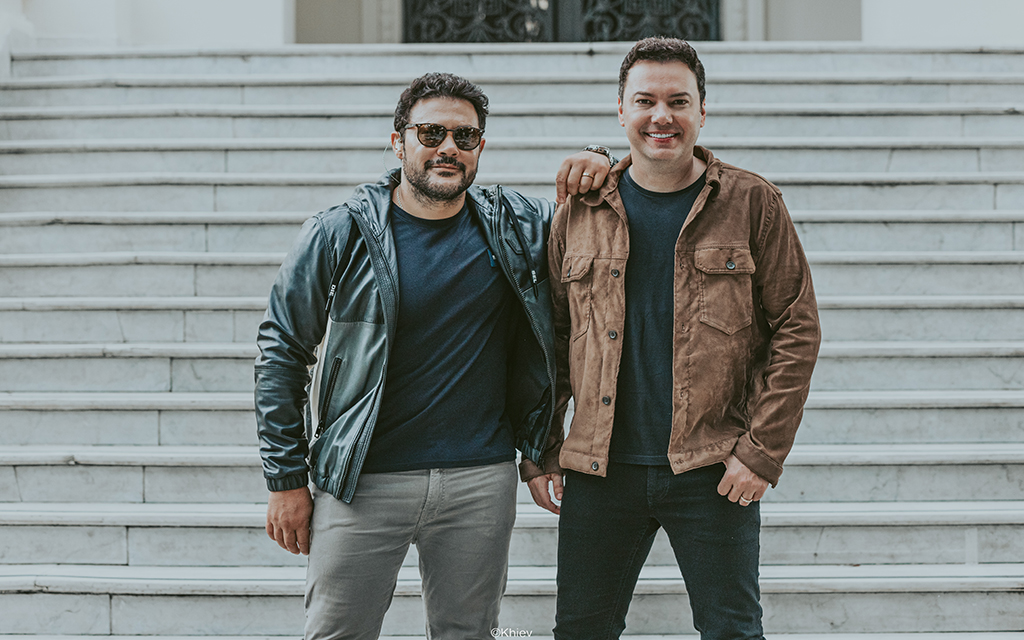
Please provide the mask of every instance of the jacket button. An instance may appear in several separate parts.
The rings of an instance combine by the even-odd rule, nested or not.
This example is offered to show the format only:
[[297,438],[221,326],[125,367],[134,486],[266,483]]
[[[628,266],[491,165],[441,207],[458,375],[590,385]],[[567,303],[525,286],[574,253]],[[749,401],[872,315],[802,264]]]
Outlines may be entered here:
[[613,330],[611,331],[609,331],[609,337],[614,340],[615,339],[617,338],[617,332]]
[[608,396],[603,396],[601,400],[604,405],[610,405],[612,399]]
[[612,269],[611,271],[611,275],[616,278],[620,276],[620,271],[617,269]]
[[593,462],[592,465],[592,470],[594,471],[598,471],[600,466],[598,462]]
[[727,269],[732,270],[734,270],[736,266],[734,262],[730,260],[726,264]]

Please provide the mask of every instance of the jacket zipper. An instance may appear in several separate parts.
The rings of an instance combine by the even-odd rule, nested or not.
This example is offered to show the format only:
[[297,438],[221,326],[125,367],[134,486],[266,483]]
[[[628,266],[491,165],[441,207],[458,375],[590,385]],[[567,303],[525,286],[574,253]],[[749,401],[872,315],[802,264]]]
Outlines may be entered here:
[[[380,294],[383,302],[386,339],[389,349],[391,342],[391,329],[394,322],[389,322],[388,309],[397,310],[397,301],[395,295],[395,280],[384,257],[384,252],[377,235],[378,227],[368,216],[364,217],[366,209],[361,209],[360,214],[353,217],[368,243],[368,252],[374,272],[377,276]],[[342,480],[344,488],[343,499],[350,500],[354,493],[354,481],[358,474],[353,474],[353,470],[361,468],[368,450],[369,434],[362,434],[355,447],[355,459],[350,463],[349,468]],[[374,400],[374,408],[364,425],[375,421],[379,412],[379,400],[380,396],[379,388]],[[387,365],[385,364],[380,385],[385,384]],[[364,225],[370,225],[371,234]]]
[[342,363],[342,358],[335,358],[330,371],[327,381],[327,390],[324,402],[319,413],[319,420],[317,428],[314,434],[314,440],[320,438],[325,430],[326,422],[326,413],[329,409],[334,390],[334,384]]

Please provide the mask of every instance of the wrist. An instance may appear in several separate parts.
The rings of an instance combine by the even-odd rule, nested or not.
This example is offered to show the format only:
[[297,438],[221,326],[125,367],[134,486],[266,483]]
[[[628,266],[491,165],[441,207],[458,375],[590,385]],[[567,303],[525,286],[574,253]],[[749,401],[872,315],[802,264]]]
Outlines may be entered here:
[[599,145],[588,145],[582,150],[604,155],[608,159],[610,168],[619,162],[612,154],[611,150],[607,147]]

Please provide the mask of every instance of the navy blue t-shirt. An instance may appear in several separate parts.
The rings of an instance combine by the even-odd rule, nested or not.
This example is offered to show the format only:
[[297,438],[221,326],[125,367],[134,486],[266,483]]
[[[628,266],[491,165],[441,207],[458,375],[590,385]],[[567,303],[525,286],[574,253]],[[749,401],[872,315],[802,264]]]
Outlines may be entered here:
[[626,315],[622,335],[622,357],[619,369],[614,423],[609,455],[612,461],[634,464],[669,465],[667,453],[671,430],[673,380],[672,365],[673,346],[675,246],[683,225],[705,182],[705,175],[681,191],[662,193],[645,190],[631,179],[628,168],[623,174],[618,189],[627,216],[629,228],[629,252],[625,272],[625,299]]
[[362,471],[367,473],[486,465],[515,459],[515,450],[510,426],[504,414],[505,405],[508,333],[514,301],[512,291],[498,264],[490,254],[482,229],[466,207],[452,218],[441,220],[418,219],[392,204],[391,218],[399,268],[399,305],[394,343],[391,347],[381,408]]

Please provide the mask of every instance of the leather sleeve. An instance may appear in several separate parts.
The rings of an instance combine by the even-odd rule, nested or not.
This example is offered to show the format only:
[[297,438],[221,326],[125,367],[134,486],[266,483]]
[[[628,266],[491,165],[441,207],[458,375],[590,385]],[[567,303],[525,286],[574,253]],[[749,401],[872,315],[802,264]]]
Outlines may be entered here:
[[257,340],[260,353],[255,364],[255,406],[263,469],[269,491],[280,491],[306,486],[308,478],[306,459],[308,448],[304,414],[311,366],[316,362],[315,349],[325,333],[328,313],[325,308],[334,264],[333,245],[329,240],[318,215],[306,221],[278,273],[270,294],[267,311],[260,326]]
[[561,282],[561,268],[565,247],[566,222],[572,200],[555,208],[553,203],[545,203],[554,210],[548,242],[548,275],[551,283],[556,372],[555,379],[555,400],[551,428],[543,456],[544,468],[524,458],[520,464],[520,474],[523,482],[544,474],[562,472],[558,459],[564,436],[564,421],[568,402],[571,396],[568,373],[568,351],[570,327],[569,312],[565,284]]

